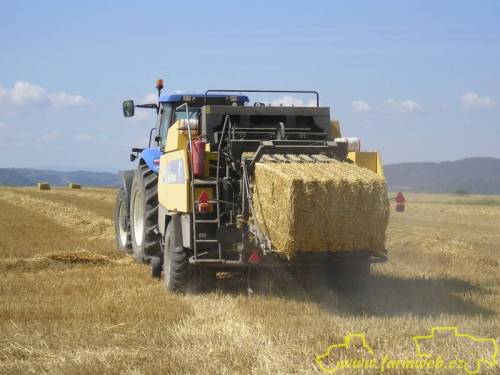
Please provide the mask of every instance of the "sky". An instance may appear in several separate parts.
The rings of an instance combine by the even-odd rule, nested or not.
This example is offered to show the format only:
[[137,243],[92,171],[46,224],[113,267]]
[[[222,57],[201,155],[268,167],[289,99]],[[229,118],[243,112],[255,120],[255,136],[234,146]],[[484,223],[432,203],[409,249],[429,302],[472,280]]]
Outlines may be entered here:
[[[203,92],[210,88],[313,90],[320,91],[321,105],[330,107],[332,117],[340,120],[344,136],[359,136],[364,150],[381,150],[383,163],[454,160],[477,156],[500,157],[500,1],[413,1],[221,1],[64,1],[15,1],[3,0],[0,20],[0,167],[112,170],[134,168],[128,158],[131,147],[145,146],[155,119],[152,111],[143,110],[133,118],[123,119],[120,103],[126,99],[145,101],[152,96],[156,78],[163,78],[167,92]],[[268,100],[286,104],[308,105],[311,98],[306,96],[288,97],[279,95]],[[252,102],[262,99],[254,96]]]

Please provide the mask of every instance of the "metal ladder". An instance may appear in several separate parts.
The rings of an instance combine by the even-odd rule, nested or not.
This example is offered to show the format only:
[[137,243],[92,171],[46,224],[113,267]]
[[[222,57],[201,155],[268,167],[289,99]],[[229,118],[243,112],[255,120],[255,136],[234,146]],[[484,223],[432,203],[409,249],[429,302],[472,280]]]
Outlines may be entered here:
[[198,224],[209,225],[213,225],[219,228],[220,224],[220,220],[219,209],[220,207],[218,199],[209,199],[207,202],[215,207],[215,211],[216,219],[199,219],[197,216],[197,205],[199,201],[195,199],[195,188],[211,187],[215,186],[217,198],[219,195],[219,185],[216,178],[210,178],[202,179],[192,178],[191,183],[192,209],[192,220],[193,240],[194,260],[198,261],[198,256],[207,254],[208,252],[198,253],[198,244],[218,244],[218,260],[222,260],[222,247],[215,237],[211,238],[203,238],[205,239],[198,238]]
[[[190,173],[191,205],[192,213],[191,218],[192,222],[193,242],[193,255],[192,259],[196,262],[204,261],[209,262],[213,261],[213,259],[198,259],[199,256],[203,256],[209,254],[206,252],[198,253],[198,244],[217,244],[218,258],[216,261],[222,262],[222,244],[215,238],[198,239],[197,225],[200,224],[217,225],[216,233],[221,226],[220,215],[220,206],[221,202],[220,197],[220,186],[219,182],[220,178],[220,167],[221,147],[222,139],[230,122],[230,116],[226,115],[224,122],[221,138],[218,149],[217,172],[215,178],[211,177],[208,177],[204,179],[196,179],[192,167]],[[197,219],[197,205],[199,201],[195,199],[195,191],[196,187],[208,187],[210,186],[215,186],[216,194],[216,199],[208,200],[208,203],[215,205],[216,215],[216,219]],[[190,123],[188,119],[188,127],[189,149],[191,157],[191,167],[193,163],[192,154],[192,143]],[[186,102],[177,108],[186,107],[186,113],[188,113],[188,106]]]

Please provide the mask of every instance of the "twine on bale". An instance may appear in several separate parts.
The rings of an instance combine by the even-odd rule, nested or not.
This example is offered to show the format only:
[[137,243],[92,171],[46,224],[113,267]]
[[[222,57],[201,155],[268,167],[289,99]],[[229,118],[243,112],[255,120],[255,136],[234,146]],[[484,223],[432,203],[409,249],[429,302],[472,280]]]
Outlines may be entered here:
[[383,178],[367,169],[351,164],[333,160],[326,163],[293,162],[289,163],[256,163],[253,193],[257,224],[269,237],[274,248],[289,258],[297,252],[317,252],[356,251],[367,250],[380,253],[385,251],[385,234],[389,216],[389,205],[386,185]]

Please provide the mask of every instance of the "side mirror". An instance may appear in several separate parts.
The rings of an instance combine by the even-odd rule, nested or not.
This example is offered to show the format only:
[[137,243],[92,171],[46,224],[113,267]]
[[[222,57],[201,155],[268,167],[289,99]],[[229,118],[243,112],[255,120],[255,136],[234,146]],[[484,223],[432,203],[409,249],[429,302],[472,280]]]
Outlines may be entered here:
[[123,102],[123,114],[125,118],[134,116],[135,110],[135,105],[133,100],[127,100]]

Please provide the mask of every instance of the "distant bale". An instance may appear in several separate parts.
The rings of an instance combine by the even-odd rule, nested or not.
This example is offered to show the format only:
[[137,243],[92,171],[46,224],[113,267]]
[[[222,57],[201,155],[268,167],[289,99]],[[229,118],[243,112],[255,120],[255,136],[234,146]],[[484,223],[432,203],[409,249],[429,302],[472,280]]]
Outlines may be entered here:
[[333,161],[326,163],[256,163],[254,186],[254,205],[256,213],[256,220],[262,230],[267,233],[274,248],[289,258],[298,252],[328,252],[369,250],[381,253],[385,252],[385,234],[389,216],[389,205],[386,184],[382,177],[368,170],[349,163]]
[[37,184],[37,189],[40,190],[50,190],[50,185],[48,183],[40,182],[38,183]]
[[81,189],[81,185],[79,184],[73,183],[69,183],[68,188],[71,189],[77,189],[75,190]]

